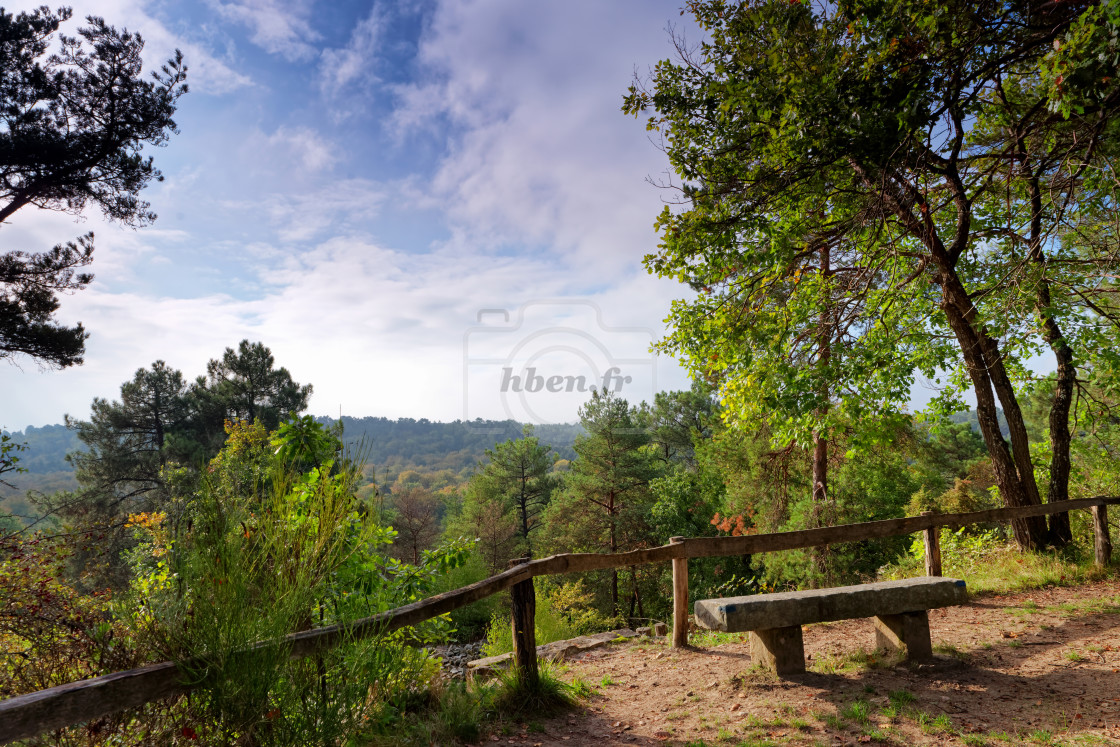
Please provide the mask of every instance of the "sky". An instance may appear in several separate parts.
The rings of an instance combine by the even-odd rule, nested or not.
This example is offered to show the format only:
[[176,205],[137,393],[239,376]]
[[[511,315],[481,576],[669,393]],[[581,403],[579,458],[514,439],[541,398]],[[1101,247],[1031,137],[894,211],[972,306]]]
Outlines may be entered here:
[[[668,28],[698,38],[679,0],[403,0],[399,2],[331,0],[101,0],[75,3],[69,34],[90,14],[143,35],[148,69],[183,50],[191,92],[179,100],[178,133],[163,148],[149,149],[165,178],[142,193],[160,218],[139,230],[112,225],[94,210],[75,216],[23,208],[0,230],[0,250],[41,251],[93,229],[96,237],[93,285],[63,300],[59,320],[83,323],[89,332],[84,366],[45,371],[29,358],[0,363],[0,427],[13,430],[87,417],[93,397],[115,398],[136,370],[162,359],[191,379],[205,372],[206,362],[244,339],[263,342],[297,382],[313,384],[312,414],[441,419],[510,418],[531,422],[572,422],[592,387],[607,388],[632,401],[651,400],[655,391],[688,388],[688,377],[672,359],[650,353],[673,299],[685,296],[686,287],[647,275],[641,258],[657,248],[653,220],[673,194],[651,184],[665,175],[668,161],[639,122],[619,111],[626,86],[672,52]],[[42,0],[6,3],[7,11],[30,9]]]

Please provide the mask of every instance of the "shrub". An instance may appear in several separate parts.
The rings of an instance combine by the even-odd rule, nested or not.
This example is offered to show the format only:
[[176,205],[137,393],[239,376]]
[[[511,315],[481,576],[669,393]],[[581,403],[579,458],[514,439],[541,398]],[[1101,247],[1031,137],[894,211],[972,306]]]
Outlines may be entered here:
[[461,564],[468,550],[465,543],[425,553],[420,565],[405,565],[378,552],[395,536],[391,528],[378,524],[374,513],[354,498],[361,469],[337,456],[337,445],[313,423],[299,422],[300,439],[285,438],[285,428],[272,436],[256,425],[230,424],[227,444],[209,466],[198,487],[179,497],[183,508],[175,523],[162,514],[132,517],[139,541],[132,560],[136,572],[128,612],[144,642],[165,657],[181,662],[185,676],[203,685],[190,700],[198,725],[191,728],[202,742],[230,744],[333,744],[357,734],[388,729],[411,700],[427,697],[426,690],[439,666],[411,644],[443,640],[451,628],[446,617],[387,635],[352,641],[295,661],[286,645],[255,645],[300,630],[358,619],[420,598],[431,592],[436,578]]

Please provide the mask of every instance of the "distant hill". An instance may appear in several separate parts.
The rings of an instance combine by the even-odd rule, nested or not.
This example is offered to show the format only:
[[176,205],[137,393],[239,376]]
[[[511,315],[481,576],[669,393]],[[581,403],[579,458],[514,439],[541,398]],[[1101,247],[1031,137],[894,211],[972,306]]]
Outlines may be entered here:
[[[485,457],[485,450],[493,448],[496,444],[521,437],[523,425],[515,421],[455,421],[448,423],[403,418],[392,420],[382,417],[357,418],[342,416],[344,442],[365,454],[367,462],[374,466],[379,484],[391,483],[399,472],[409,468],[424,471],[449,470],[464,477]],[[583,429],[579,424],[547,424],[534,426],[534,434],[542,444],[551,446],[561,459],[575,459],[573,442]],[[317,421],[329,424],[336,422],[333,418],[321,417]]]
[[[968,423],[973,430],[980,434],[980,429],[977,415],[975,410],[968,410],[952,414],[949,419],[954,423]],[[1001,432],[1005,438],[1010,437],[1010,431],[1003,410],[997,408],[997,418]]]
[[14,485],[13,489],[0,484],[0,509],[21,516],[31,516],[36,513],[26,499],[26,494],[31,491],[48,494],[63,490],[72,490],[78,487],[71,467],[65,460],[66,454],[79,448],[81,444],[74,433],[62,425],[48,425],[41,427],[29,427],[24,431],[11,433],[15,441],[26,443],[28,448],[19,454],[20,464],[28,472],[5,475],[5,481]]
[[[344,440],[352,447],[359,448],[375,471],[377,482],[382,485],[390,484],[401,471],[412,469],[422,472],[449,470],[463,480],[496,444],[522,436],[523,425],[514,421],[456,421],[447,423],[407,418],[392,420],[382,417],[355,418],[343,416]],[[68,453],[82,449],[82,445],[74,433],[62,425],[47,425],[10,433],[15,441],[27,443],[28,449],[20,454],[20,464],[27,472],[8,476],[16,491],[0,486],[0,507],[20,508],[19,513],[25,513],[26,504],[23,498],[27,491],[52,492],[77,488],[72,469],[64,458]],[[551,446],[561,458],[571,460],[575,455],[571,445],[583,429],[577,424],[535,425],[534,433],[542,443]],[[320,416],[319,423],[332,424],[336,419]]]

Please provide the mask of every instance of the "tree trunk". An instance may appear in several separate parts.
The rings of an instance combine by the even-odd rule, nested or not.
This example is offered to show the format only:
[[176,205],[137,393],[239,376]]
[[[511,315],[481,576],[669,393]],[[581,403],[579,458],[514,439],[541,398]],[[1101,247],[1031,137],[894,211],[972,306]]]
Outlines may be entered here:
[[[813,526],[821,526],[821,514],[828,497],[828,437],[823,431],[817,430],[813,432],[812,480]],[[819,325],[817,367],[822,368],[827,366],[831,359],[832,309],[827,303],[821,314]],[[825,574],[825,556],[828,548],[819,547],[811,549],[811,555],[815,569],[821,577]],[[819,249],[821,276],[827,281],[831,274],[830,261],[830,247],[826,244]],[[818,418],[823,418],[829,411],[829,390],[823,375],[819,395],[821,402],[817,412]]]
[[523,486],[521,492],[519,499],[519,503],[521,523],[521,534],[526,544],[526,553],[528,557],[532,557],[531,545],[529,538],[528,518],[527,514],[528,508],[527,504],[528,500]]
[[[942,307],[960,346],[977,400],[977,414],[981,432],[988,447],[1001,496],[1009,507],[1039,504],[1037,489],[1031,490],[1026,485],[1034,487],[1033,466],[1031,466],[1021,414],[1006,376],[996,343],[984,332],[973,327],[968,317],[975,317],[975,312],[959,278],[951,268],[942,269],[940,282],[943,296]],[[1044,546],[1047,532],[1045,520],[1039,516],[1011,521],[1016,543],[1023,549],[1037,549]],[[999,428],[994,389],[1002,390],[1005,416],[1009,423],[1016,418],[1022,444],[1018,460],[1014,457]],[[1029,470],[1025,475],[1019,469],[1023,455]],[[1003,386],[997,387],[993,378],[1001,378]],[[1007,401],[1014,405],[1010,413],[1007,408]],[[1012,428],[1013,437],[1017,429]],[[1002,372],[1004,376],[993,375]]]
[[[862,164],[852,160],[851,165],[867,186],[875,188],[909,233],[924,245],[937,272],[934,281],[941,289],[941,307],[956,338],[975,392],[979,425],[993,463],[996,481],[1005,504],[1010,507],[1040,504],[1023,419],[996,340],[989,335],[956,270],[957,258],[966,250],[971,232],[972,203],[967,195],[954,158],[943,176],[958,213],[952,243],[948,247],[941,239],[922,190],[897,174],[885,173],[877,178]],[[1037,549],[1045,544],[1047,536],[1046,520],[1040,516],[1011,521],[1016,543],[1023,549]],[[997,395],[1002,405],[1011,436],[1013,452],[1000,432],[995,399]],[[959,117],[956,123],[958,141],[963,137]]]
[[[1051,460],[1047,502],[1065,501],[1069,498],[1070,453],[1071,439],[1069,419],[1076,376],[1076,368],[1071,349],[1050,309],[1052,302],[1046,271],[1046,261],[1042,248],[1042,191],[1037,176],[1032,172],[1028,163],[1024,159],[1022,171],[1027,178],[1032,208],[1030,259],[1039,269],[1036,311],[1043,328],[1043,334],[1057,361],[1056,384],[1049,415]],[[1068,512],[1049,516],[1048,542],[1056,547],[1065,547],[1073,541]]]
[[[1062,336],[1051,345],[1057,359],[1057,380],[1049,417],[1051,452],[1051,466],[1047,502],[1067,500],[1069,496],[1069,479],[1071,468],[1071,459],[1070,455],[1071,439],[1069,420],[1076,374],[1072,351]],[[1049,542],[1057,547],[1064,547],[1072,542],[1072,534],[1068,512],[1050,515]]]
[[[618,568],[612,568],[611,596],[612,602],[612,612],[617,617],[619,613]],[[614,499],[611,495],[609,516],[610,518],[610,552],[613,553],[617,552],[617,541],[614,508]]]

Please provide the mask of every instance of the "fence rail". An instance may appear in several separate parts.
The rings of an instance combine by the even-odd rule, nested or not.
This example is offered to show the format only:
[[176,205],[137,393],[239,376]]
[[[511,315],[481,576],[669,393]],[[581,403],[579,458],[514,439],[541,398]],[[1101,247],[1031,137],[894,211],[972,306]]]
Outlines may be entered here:
[[[937,514],[785,532],[728,537],[673,538],[668,545],[619,553],[566,553],[520,563],[506,571],[473,584],[363,619],[291,634],[280,641],[260,645],[287,645],[293,658],[304,657],[346,642],[415,625],[509,589],[514,602],[513,619],[516,664],[528,677],[537,674],[533,641],[534,577],[626,567],[671,561],[673,569],[674,623],[673,646],[687,645],[687,560],[691,558],[746,555],[868,540],[923,532],[926,541],[926,575],[941,575],[937,528],[999,522],[1078,510],[1092,511],[1096,563],[1103,566],[1110,562],[1111,552],[1106,506],[1120,503],[1120,498],[1102,496],[1047,504],[954,514]],[[0,745],[186,692],[204,684],[183,681],[179,664],[163,662],[135,669],[71,683],[0,701]]]

